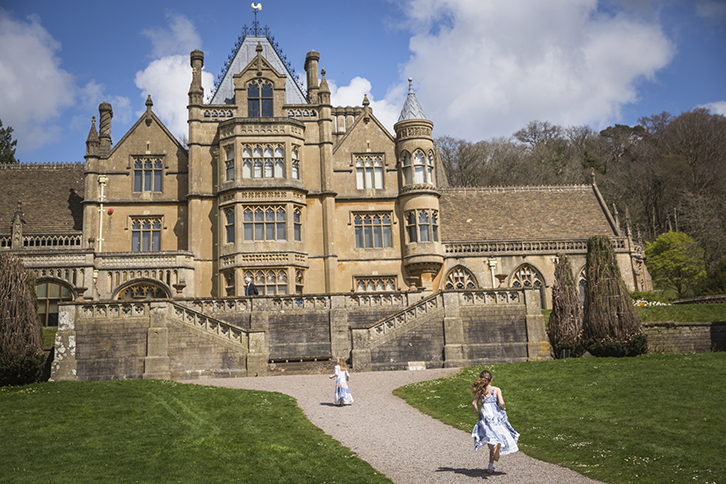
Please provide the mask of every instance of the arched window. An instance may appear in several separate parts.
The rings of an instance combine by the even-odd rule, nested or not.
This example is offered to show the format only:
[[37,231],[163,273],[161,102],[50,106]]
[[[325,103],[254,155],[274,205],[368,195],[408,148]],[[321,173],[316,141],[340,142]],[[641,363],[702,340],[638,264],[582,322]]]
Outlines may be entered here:
[[243,236],[245,241],[280,240],[286,240],[286,213],[284,207],[265,206],[260,207],[245,207],[243,214]]
[[402,157],[403,159],[402,163],[403,181],[404,185],[410,185],[412,182],[412,174],[411,157],[408,152],[404,152]]
[[461,266],[458,266],[454,268],[447,274],[444,285],[444,289],[457,289],[461,290],[466,289],[474,289],[478,288],[478,284],[473,274],[465,268]]
[[354,218],[356,248],[383,248],[392,246],[391,227],[391,218],[389,214],[357,214]]
[[245,277],[249,277],[253,280],[261,295],[284,295],[288,293],[287,287],[288,283],[288,275],[286,269],[262,269],[260,270],[249,270],[245,272]]
[[301,241],[302,225],[301,211],[300,208],[295,208],[293,214],[294,236],[294,241]]
[[292,152],[292,178],[295,179],[300,179],[299,166],[299,152],[297,147],[293,147]]
[[70,289],[64,285],[53,282],[42,282],[36,285],[36,294],[38,305],[38,315],[41,326],[48,327],[53,327],[58,326],[58,306],[60,302],[73,300],[73,295]]
[[248,104],[248,117],[273,117],[273,89],[272,85],[269,81],[261,80],[254,80],[249,84],[247,92]]
[[423,152],[418,150],[413,154],[414,170],[414,182],[417,184],[422,184],[426,183],[425,168],[425,161]]
[[515,288],[534,289],[539,290],[541,307],[545,309],[544,290],[544,280],[539,271],[529,264],[524,264],[515,271],[511,277],[511,287]]
[[117,295],[117,300],[129,300],[152,299],[156,299],[169,298],[167,291],[160,285],[152,281],[142,280],[144,281],[135,282],[128,285],[120,290]]
[[234,180],[235,176],[234,175],[234,151],[231,147],[226,150],[226,181]]
[[360,156],[356,158],[356,173],[357,189],[383,189],[383,167],[382,158],[379,156]]

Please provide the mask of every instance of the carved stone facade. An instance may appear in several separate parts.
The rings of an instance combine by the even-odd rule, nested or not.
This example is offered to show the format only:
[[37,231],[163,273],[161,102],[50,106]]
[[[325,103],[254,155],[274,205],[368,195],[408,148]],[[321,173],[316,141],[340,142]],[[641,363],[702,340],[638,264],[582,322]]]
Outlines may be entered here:
[[244,36],[210,103],[204,101],[201,81],[204,53],[191,52],[192,79],[188,102],[188,121],[187,145],[182,145],[154,113],[151,97],[146,102],[146,112],[114,145],[111,136],[112,106],[104,102],[99,108],[99,130],[93,117],[83,164],[0,167],[0,175],[8,188],[1,199],[4,214],[0,228],[0,249],[16,252],[43,282],[57,284],[76,297],[96,301],[158,297],[179,298],[223,298],[244,296],[244,276],[254,275],[262,294],[398,293],[416,290],[427,296],[445,288],[460,289],[532,288],[540,291],[542,305],[549,307],[555,255],[565,252],[579,274],[585,255],[585,240],[594,234],[612,237],[625,281],[631,289],[650,289],[642,248],[611,216],[596,186],[492,188],[462,190],[450,189],[433,141],[433,123],[426,118],[411,86],[393,135],[376,119],[366,97],[358,107],[333,107],[325,74],[318,71],[319,54],[313,50],[306,56],[306,93],[298,83],[267,36]]

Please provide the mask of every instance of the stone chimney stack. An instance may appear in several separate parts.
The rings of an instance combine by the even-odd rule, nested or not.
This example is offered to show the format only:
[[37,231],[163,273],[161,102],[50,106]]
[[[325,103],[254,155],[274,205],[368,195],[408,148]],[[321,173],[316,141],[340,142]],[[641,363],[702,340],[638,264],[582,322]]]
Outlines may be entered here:
[[106,102],[104,102],[99,105],[100,120],[99,132],[100,130],[99,137],[100,144],[99,155],[102,157],[107,157],[111,150],[112,143],[111,136],[111,121],[113,116],[112,105]]
[[199,50],[193,50],[190,55],[190,64],[192,68],[192,80],[188,94],[189,98],[189,105],[201,105],[203,102],[203,97],[204,93],[202,85],[202,69],[204,65],[204,53]]
[[319,53],[315,51],[311,51],[306,54],[305,68],[307,75],[307,79],[308,101],[316,105],[319,88],[318,79],[318,64],[320,57]]

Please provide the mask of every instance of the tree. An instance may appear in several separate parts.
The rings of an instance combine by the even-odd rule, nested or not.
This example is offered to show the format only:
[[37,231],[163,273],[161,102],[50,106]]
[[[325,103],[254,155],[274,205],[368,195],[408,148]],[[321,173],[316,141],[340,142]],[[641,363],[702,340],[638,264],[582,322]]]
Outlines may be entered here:
[[595,236],[587,239],[586,274],[586,288],[583,323],[583,340],[589,351],[596,356],[633,356],[647,351],[647,342],[642,332],[642,326],[627,289],[622,279],[612,244],[607,236]]
[[32,383],[40,378],[46,358],[42,351],[41,331],[34,299],[29,287],[34,281],[29,279],[21,261],[16,257],[0,253],[0,386]]
[[554,276],[554,282],[552,290],[552,309],[547,328],[547,335],[557,357],[564,351],[569,352],[574,356],[582,352],[577,350],[582,347],[579,343],[582,331],[582,309],[576,283],[572,273],[571,265],[565,255],[558,255]]
[[703,252],[694,239],[682,232],[669,232],[658,237],[654,242],[646,244],[645,252],[648,259],[648,268],[656,286],[662,289],[671,289],[675,291],[676,297],[680,298],[693,293],[694,289],[701,283],[706,274],[705,266],[703,258]]
[[13,128],[9,126],[7,128],[3,128],[2,120],[0,120],[0,164],[10,164],[18,162],[15,157],[15,153],[17,141],[12,139]]

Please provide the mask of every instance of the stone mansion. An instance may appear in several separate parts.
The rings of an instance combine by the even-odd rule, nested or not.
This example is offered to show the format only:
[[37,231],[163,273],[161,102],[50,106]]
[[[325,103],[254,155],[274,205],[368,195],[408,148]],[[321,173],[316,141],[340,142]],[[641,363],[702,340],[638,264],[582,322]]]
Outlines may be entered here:
[[[65,301],[107,301],[231,299],[244,297],[244,277],[252,277],[262,296],[369,293],[421,293],[423,297],[448,289],[532,288],[538,290],[541,307],[550,307],[555,257],[566,253],[582,282],[587,237],[606,234],[613,242],[621,272],[630,290],[651,288],[642,246],[633,238],[627,219],[621,226],[618,214],[609,211],[596,185],[450,188],[434,142],[433,127],[411,86],[392,134],[378,121],[365,96],[359,106],[334,106],[318,51],[308,51],[304,64],[306,83],[298,82],[267,35],[244,35],[212,98],[205,101],[202,83],[203,52],[196,50],[190,54],[192,73],[188,96],[188,133],[171,133],[154,112],[151,96],[146,100],[146,111],[128,132],[112,143],[112,105],[103,102],[91,123],[83,162],[64,164],[25,164],[0,166],[0,178],[6,188],[0,194],[0,250],[18,255],[37,276],[36,288],[43,325],[58,325],[59,304]],[[187,146],[176,138],[185,134]]]

